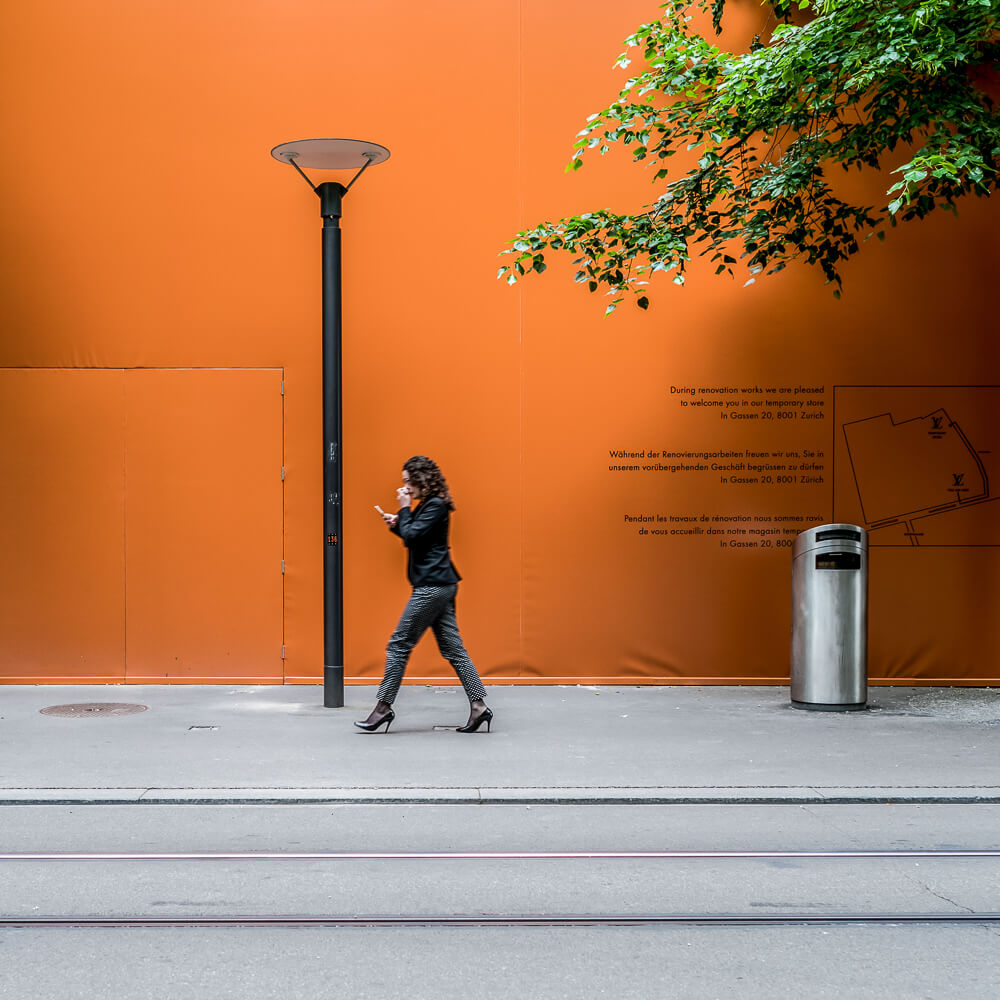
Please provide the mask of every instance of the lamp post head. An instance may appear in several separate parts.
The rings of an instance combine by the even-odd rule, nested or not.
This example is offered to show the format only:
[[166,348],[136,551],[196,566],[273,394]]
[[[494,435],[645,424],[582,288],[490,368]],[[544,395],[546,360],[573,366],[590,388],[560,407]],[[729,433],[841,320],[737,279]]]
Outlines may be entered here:
[[[332,138],[316,138],[283,143],[273,148],[270,153],[275,159],[292,165],[321,199],[321,213],[324,218],[340,218],[340,200],[369,166],[383,162],[389,158],[390,152],[386,147],[363,140]],[[346,186],[336,182],[326,182],[316,186],[303,171],[303,166],[318,169],[347,169],[360,168]]]
[[319,169],[345,169],[360,168],[383,162],[390,157],[390,150],[378,144],[362,140],[335,138],[315,138],[282,143],[271,150],[271,156],[282,162],[304,167]]

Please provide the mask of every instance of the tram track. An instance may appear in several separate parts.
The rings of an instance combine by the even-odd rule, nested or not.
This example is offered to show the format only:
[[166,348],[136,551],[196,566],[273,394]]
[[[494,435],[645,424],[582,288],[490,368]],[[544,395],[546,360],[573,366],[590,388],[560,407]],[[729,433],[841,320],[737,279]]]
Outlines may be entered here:
[[780,913],[770,914],[601,914],[577,915],[504,915],[482,916],[434,915],[406,917],[317,915],[313,916],[279,915],[264,916],[164,917],[141,916],[125,917],[91,917],[44,916],[16,918],[0,917],[0,927],[151,927],[160,926],[263,927],[334,926],[367,927],[513,927],[626,926],[675,925],[709,926],[873,924],[949,924],[960,923],[985,924],[1000,923],[1000,912],[984,913],[911,913],[825,914]]
[[39,862],[58,861],[81,862],[174,861],[257,861],[418,860],[637,860],[812,859],[891,859],[1000,858],[1000,850],[923,850],[792,851],[636,851],[466,852],[165,852],[103,852],[99,853],[53,852],[40,853],[26,852],[0,853],[0,862]]
[[[855,924],[1000,924],[1000,912],[843,912],[827,913],[788,911],[750,914],[733,912],[530,914],[458,914],[382,915],[291,914],[184,916],[123,915],[111,916],[55,914],[24,916],[0,915],[0,927],[155,927],[159,926],[266,927],[336,926],[341,927],[556,927],[587,926],[714,925],[737,926]],[[209,862],[492,861],[725,861],[729,860],[796,861],[903,861],[975,859],[1000,859],[1000,850],[927,849],[923,850],[783,851],[535,851],[400,852],[384,851],[271,852],[0,852],[0,863],[159,863]]]

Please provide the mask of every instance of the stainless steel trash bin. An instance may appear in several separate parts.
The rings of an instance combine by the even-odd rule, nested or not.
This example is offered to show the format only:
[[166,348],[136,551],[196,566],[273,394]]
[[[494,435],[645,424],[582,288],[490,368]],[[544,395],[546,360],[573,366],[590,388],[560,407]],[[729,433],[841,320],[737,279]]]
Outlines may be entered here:
[[865,709],[867,700],[867,630],[868,538],[865,529],[851,524],[830,524],[808,529],[796,538],[793,553],[791,664],[791,699],[793,707],[813,710],[846,711]]

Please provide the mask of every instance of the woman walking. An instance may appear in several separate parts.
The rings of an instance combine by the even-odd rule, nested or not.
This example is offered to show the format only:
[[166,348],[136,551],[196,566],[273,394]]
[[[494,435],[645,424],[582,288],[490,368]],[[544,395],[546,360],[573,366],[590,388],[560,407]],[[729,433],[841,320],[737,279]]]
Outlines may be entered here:
[[[457,625],[455,603],[459,575],[451,561],[448,537],[450,514],[455,508],[445,480],[437,464],[425,456],[414,456],[404,464],[402,472],[403,486],[397,490],[398,513],[393,515],[376,508],[392,532],[400,536],[408,550],[408,578],[413,591],[387,647],[385,671],[376,706],[365,721],[353,723],[367,732],[377,731],[384,723],[386,733],[395,716],[393,707],[411,651],[428,628],[432,629],[440,651],[456,672],[470,701],[470,714],[466,725],[458,728],[457,732],[470,733],[478,731],[484,722],[489,732],[493,713],[485,704],[485,691],[479,676],[463,645]],[[417,500],[417,506],[410,510],[410,500]]]

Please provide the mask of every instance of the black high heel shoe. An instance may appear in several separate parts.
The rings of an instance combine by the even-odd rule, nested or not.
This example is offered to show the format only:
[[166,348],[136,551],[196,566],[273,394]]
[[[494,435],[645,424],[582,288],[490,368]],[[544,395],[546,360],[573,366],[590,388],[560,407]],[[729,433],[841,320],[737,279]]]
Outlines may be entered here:
[[389,726],[394,719],[395,715],[393,710],[389,710],[382,718],[374,722],[363,722],[355,721],[354,724],[358,728],[367,732],[376,732],[384,723],[386,727],[385,732],[388,732]]
[[491,709],[487,707],[476,718],[472,720],[465,726],[457,728],[456,732],[467,733],[473,733],[479,730],[485,720],[487,731],[490,732],[490,725],[493,717],[493,713]]

